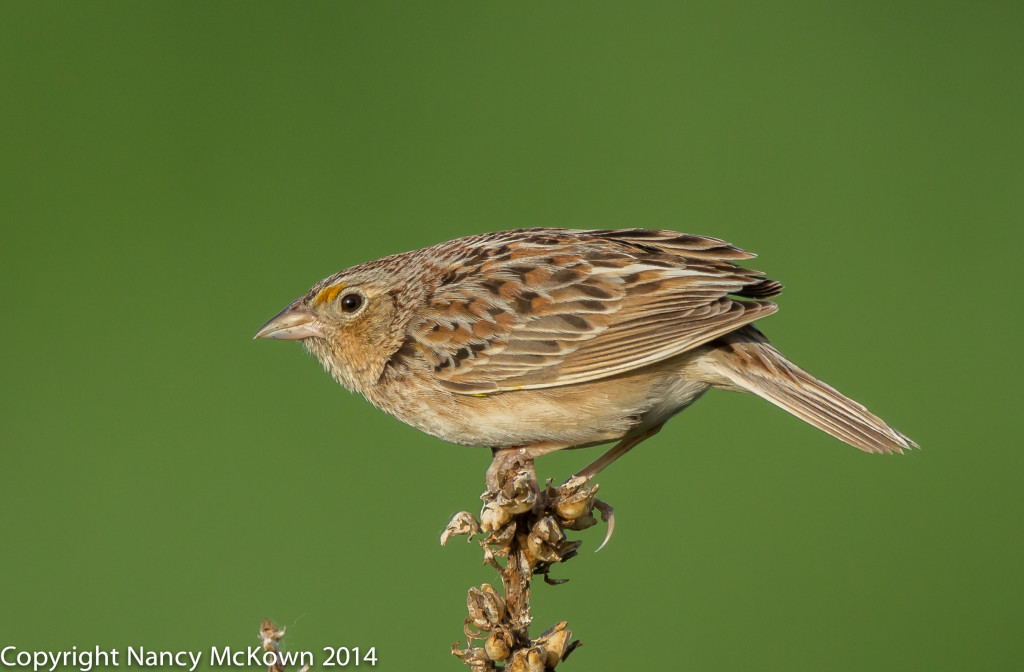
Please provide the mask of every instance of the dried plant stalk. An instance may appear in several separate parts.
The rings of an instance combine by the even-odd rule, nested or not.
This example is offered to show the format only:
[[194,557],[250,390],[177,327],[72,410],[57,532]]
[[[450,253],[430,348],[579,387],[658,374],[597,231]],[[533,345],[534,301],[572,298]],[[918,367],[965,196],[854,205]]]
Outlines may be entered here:
[[[274,663],[268,666],[268,672],[286,672],[286,668],[282,663],[282,657],[278,644],[281,638],[285,635],[286,631],[284,627],[278,629],[274,623],[269,619],[264,618],[261,623],[259,635],[261,646],[265,651],[274,653]],[[308,665],[303,665],[297,672],[309,672],[310,666]]]
[[[443,546],[454,535],[486,535],[478,541],[484,551],[484,561],[498,572],[502,586],[502,595],[488,584],[470,588],[467,597],[468,616],[462,626],[467,640],[465,649],[456,641],[451,652],[477,672],[502,669],[511,672],[539,672],[551,670],[580,644],[562,620],[534,639],[528,634],[532,619],[530,610],[531,582],[535,575],[542,575],[548,584],[558,584],[566,580],[551,579],[548,574],[552,564],[564,562],[575,556],[582,542],[566,540],[565,530],[583,530],[595,524],[593,509],[597,508],[609,526],[609,537],[613,521],[611,507],[596,499],[597,485],[589,485],[589,478],[575,477],[555,489],[549,480],[542,491],[538,485],[532,459],[524,456],[504,460],[496,472],[496,488],[491,488],[481,496],[484,501],[479,520],[466,510],[455,515],[440,538]],[[476,640],[483,640],[483,646],[473,646]]]

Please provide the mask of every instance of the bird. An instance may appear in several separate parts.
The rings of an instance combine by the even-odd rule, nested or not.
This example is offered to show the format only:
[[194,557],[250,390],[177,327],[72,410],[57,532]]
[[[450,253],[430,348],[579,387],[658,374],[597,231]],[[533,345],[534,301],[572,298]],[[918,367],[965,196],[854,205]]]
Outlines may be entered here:
[[493,488],[494,469],[517,454],[532,460],[554,451],[617,443],[574,476],[590,479],[635,446],[659,432],[666,422],[712,388],[756,395],[846,443],[868,453],[900,453],[918,444],[865,408],[807,372],[780,353],[753,323],[776,312],[782,284],[739,264],[756,256],[717,238],[665,230],[526,228],[472,235],[363,263],[324,278],[263,325],[253,338],[299,340],[338,383],[404,423],[450,443],[491,448],[493,458],[487,481]]

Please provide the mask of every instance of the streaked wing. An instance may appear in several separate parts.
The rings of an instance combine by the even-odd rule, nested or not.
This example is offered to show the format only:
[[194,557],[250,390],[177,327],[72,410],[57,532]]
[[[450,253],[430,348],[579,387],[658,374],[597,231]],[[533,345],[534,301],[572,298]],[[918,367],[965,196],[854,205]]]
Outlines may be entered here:
[[521,232],[514,242],[486,240],[462,254],[434,292],[421,320],[410,326],[409,339],[429,362],[440,385],[456,393],[483,394],[508,390],[549,387],[593,380],[633,369],[679,354],[777,310],[771,302],[737,300],[729,294],[761,299],[778,293],[782,287],[759,272],[737,266],[734,262],[754,256],[716,239],[657,230],[573,231],[540,229]]

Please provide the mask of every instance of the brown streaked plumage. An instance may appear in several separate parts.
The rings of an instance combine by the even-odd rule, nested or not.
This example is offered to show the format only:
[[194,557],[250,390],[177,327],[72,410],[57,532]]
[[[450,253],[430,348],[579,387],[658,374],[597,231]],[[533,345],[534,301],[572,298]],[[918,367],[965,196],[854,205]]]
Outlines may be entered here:
[[778,310],[768,299],[780,293],[782,285],[737,264],[754,256],[715,238],[655,230],[576,230],[536,228],[475,235],[361,264],[322,280],[261,328],[255,337],[301,340],[338,382],[404,422],[452,443],[487,446],[494,450],[521,449],[530,456],[619,440],[619,444],[580,473],[590,477],[645,438],[712,387],[754,393],[843,441],[868,452],[899,452],[917,444],[862,407],[790,362],[750,323]]

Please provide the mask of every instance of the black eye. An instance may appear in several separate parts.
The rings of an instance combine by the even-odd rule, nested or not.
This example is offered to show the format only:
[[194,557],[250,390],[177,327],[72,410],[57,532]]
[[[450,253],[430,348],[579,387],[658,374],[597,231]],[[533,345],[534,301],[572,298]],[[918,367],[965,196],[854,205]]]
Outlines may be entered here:
[[341,301],[342,310],[349,313],[354,312],[362,306],[363,302],[363,298],[358,294],[346,294]]

